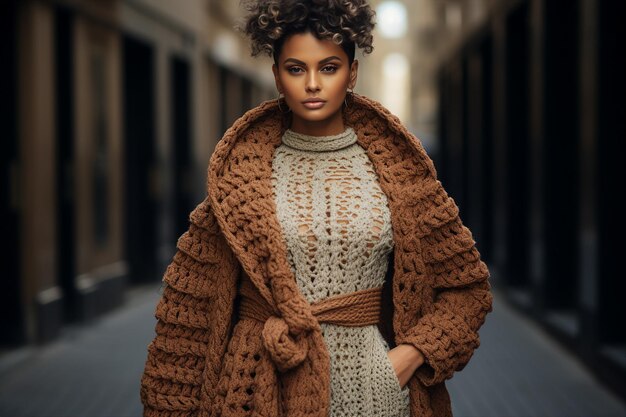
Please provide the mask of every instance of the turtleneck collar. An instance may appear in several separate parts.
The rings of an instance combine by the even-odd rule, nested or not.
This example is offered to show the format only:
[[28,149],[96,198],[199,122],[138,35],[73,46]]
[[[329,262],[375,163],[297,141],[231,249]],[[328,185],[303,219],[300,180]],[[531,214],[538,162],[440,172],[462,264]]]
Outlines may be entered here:
[[321,136],[313,136],[295,132],[290,129],[287,129],[282,136],[282,142],[287,145],[293,148],[306,151],[317,151],[317,152],[338,150],[349,146],[357,142],[357,137],[356,133],[352,127],[347,127],[343,132],[335,135]]

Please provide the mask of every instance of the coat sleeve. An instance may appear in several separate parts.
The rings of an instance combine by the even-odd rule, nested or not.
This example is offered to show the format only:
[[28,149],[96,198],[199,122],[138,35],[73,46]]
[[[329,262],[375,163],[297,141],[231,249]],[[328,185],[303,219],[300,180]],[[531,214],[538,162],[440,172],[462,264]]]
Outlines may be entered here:
[[416,371],[414,375],[426,386],[434,385],[452,377],[454,372],[463,369],[479,344],[478,330],[484,322],[486,314],[492,311],[492,296],[489,280],[490,274],[486,265],[481,259],[470,230],[462,223],[456,203],[447,193],[438,179],[431,164],[431,175],[427,177],[423,188],[424,192],[418,203],[418,226],[416,232],[416,237],[421,249],[421,261],[426,281],[432,288],[434,302],[430,305],[425,305],[422,315],[417,322],[399,337],[398,343],[408,343],[420,350],[425,358],[425,362]]
[[140,386],[140,396],[143,407],[143,416],[157,417],[178,415],[195,416],[199,409],[200,401],[206,393],[202,390],[216,385],[231,326],[231,320],[240,266],[222,234],[211,208],[207,197],[189,215],[190,224],[188,230],[178,238],[176,251],[162,278],[164,286],[154,314],[157,320],[155,329],[156,335],[148,346],[148,351]]

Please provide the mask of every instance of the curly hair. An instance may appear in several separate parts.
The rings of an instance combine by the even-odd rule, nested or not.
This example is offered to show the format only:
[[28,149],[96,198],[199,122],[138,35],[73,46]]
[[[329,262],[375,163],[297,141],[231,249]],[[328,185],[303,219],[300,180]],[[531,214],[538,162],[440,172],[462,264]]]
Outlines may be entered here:
[[241,0],[248,13],[244,19],[236,28],[251,38],[251,55],[256,56],[262,53],[273,56],[276,63],[281,52],[283,43],[290,35],[309,31],[320,40],[327,39],[341,46],[347,54],[351,63],[354,58],[356,44],[367,55],[373,51],[373,38],[372,34],[375,24],[374,20],[375,12],[369,5],[366,0]]

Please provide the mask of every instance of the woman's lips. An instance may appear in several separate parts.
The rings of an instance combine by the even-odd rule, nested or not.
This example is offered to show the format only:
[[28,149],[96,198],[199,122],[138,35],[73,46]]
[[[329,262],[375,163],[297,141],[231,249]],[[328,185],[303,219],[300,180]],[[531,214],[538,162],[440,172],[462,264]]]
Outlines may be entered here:
[[304,106],[310,109],[318,109],[324,106],[325,105],[325,101],[312,101],[308,102],[303,102]]

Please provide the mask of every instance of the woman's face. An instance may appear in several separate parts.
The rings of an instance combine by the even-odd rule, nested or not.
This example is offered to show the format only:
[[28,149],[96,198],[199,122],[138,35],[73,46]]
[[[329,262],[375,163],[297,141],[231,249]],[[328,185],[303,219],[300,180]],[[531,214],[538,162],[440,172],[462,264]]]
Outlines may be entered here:
[[[357,76],[358,61],[354,60],[350,68],[348,58],[342,47],[329,40],[319,40],[312,33],[293,34],[285,41],[277,64],[272,67],[278,91],[284,94],[286,102],[293,114],[290,128],[296,132],[317,136],[337,134],[343,132],[342,106],[348,88],[354,88]],[[306,103],[311,99],[317,100],[314,102]]]

